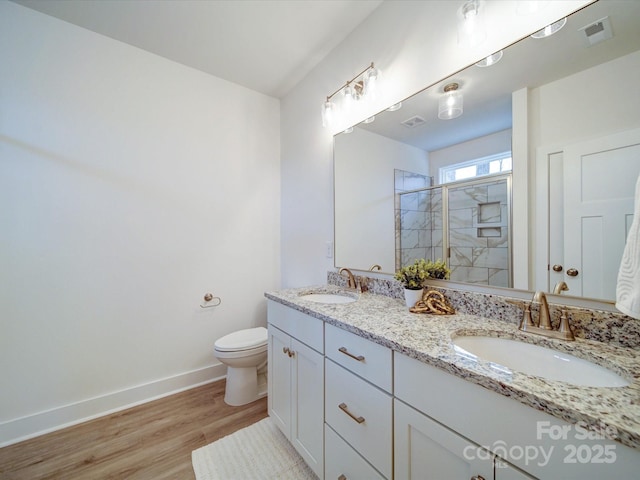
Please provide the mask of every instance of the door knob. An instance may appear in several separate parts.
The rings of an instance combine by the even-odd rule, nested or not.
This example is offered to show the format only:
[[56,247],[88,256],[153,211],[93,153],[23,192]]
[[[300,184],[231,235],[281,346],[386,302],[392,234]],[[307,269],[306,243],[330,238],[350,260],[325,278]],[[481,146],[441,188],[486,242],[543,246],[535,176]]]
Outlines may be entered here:
[[554,272],[561,272],[563,270],[563,266],[558,264],[554,264],[552,268]]
[[572,277],[574,277],[578,276],[579,272],[577,269],[571,268],[566,271],[566,274]]
[[483,476],[479,475],[475,475],[473,476],[472,476],[470,480],[485,480],[485,478]]

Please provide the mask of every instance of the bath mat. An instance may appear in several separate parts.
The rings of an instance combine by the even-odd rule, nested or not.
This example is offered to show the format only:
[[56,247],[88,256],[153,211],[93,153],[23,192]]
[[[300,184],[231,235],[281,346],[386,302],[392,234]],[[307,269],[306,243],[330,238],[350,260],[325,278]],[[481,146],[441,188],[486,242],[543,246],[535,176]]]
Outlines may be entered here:
[[192,463],[197,480],[318,480],[316,476],[269,417],[192,452]]

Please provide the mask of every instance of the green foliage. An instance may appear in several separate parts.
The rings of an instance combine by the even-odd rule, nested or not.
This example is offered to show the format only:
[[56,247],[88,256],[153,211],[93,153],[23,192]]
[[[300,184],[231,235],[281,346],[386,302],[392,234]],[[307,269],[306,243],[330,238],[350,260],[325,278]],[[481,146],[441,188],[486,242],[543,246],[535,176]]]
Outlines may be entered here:
[[410,289],[418,289],[422,288],[425,281],[430,278],[435,279],[448,279],[450,274],[450,269],[446,266],[445,262],[440,260],[434,261],[422,259],[418,259],[411,265],[405,266],[396,272],[394,278],[402,283],[405,288]]

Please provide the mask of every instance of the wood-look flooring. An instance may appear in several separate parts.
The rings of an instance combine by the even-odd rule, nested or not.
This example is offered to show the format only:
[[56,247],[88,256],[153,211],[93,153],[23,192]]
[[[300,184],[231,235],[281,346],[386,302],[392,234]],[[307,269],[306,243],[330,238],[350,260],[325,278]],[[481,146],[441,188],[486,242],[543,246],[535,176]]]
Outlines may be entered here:
[[130,479],[151,480],[174,479],[195,480],[191,459],[192,451],[267,417],[267,397],[239,408],[228,406],[223,402],[225,384],[222,380],[87,422],[0,449],[0,480],[81,479]]

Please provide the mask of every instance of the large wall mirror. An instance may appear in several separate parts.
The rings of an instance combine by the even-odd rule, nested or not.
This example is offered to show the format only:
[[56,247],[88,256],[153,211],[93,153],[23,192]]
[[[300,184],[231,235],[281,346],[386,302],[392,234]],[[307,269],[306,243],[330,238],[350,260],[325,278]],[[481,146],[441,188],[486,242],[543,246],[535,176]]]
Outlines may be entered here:
[[[412,240],[402,239],[397,223],[403,197],[407,204],[414,200],[399,195],[406,191],[424,193],[421,198],[438,199],[441,170],[449,165],[495,158],[509,167],[508,155],[515,140],[525,138],[527,158],[512,164],[529,179],[528,207],[518,209],[516,194],[511,202],[509,172],[485,168],[496,175],[472,181],[506,182],[497,196],[493,187],[464,190],[464,199],[472,200],[470,232],[476,243],[465,254],[438,238],[431,239],[434,247],[429,255],[451,260],[453,254],[466,257],[471,271],[476,260],[483,261],[489,272],[451,280],[499,286],[511,286],[512,268],[518,269],[510,242],[510,208],[526,214],[529,231],[528,259],[524,259],[529,271],[526,289],[552,291],[564,282],[567,295],[610,301],[615,297],[615,281],[625,239],[633,214],[633,191],[640,169],[640,55],[640,1],[601,0],[571,15],[562,29],[549,37],[539,39],[528,37],[504,49],[501,60],[490,66],[473,65],[404,100],[400,109],[388,109],[334,138],[335,183],[335,264],[365,271],[378,264],[384,273],[393,273],[409,257],[401,249],[421,245],[417,233]],[[446,121],[438,119],[438,101],[444,94],[444,87],[455,82],[463,96],[463,115]],[[507,272],[492,276],[491,261],[507,261]],[[489,219],[482,232],[478,225],[481,205]],[[513,108],[514,98],[524,98],[526,107]],[[425,224],[443,222],[434,216],[419,219]],[[453,223],[459,220],[445,211]]]

